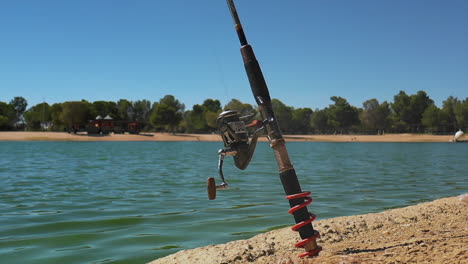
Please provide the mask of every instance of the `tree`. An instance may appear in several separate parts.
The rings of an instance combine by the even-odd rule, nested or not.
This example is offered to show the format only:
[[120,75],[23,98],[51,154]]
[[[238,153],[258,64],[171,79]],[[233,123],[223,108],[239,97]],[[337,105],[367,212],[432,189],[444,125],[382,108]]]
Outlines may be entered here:
[[391,107],[393,111],[392,119],[393,119],[394,128],[399,132],[406,132],[408,129],[408,124],[410,124],[410,110],[410,98],[404,91],[400,91],[399,94],[395,95],[394,97],[394,101],[391,105]]
[[48,127],[47,123],[50,123],[51,119],[50,108],[49,104],[44,102],[36,105],[27,110],[24,114],[24,117],[29,130],[39,130]]
[[175,132],[174,129],[181,120],[182,118],[182,113],[177,113],[174,108],[169,105],[165,104],[161,104],[155,103],[156,104],[152,113],[150,117],[150,122],[156,127],[166,127],[167,130],[171,132]]
[[178,101],[173,95],[167,95],[161,99],[160,99],[159,103],[155,103],[153,106],[153,110],[150,117],[150,122],[156,127],[163,127],[167,130],[174,133],[176,128],[182,120],[182,114],[185,106]]
[[293,127],[292,114],[293,109],[277,99],[272,99],[271,101],[272,107],[279,125],[282,131],[287,134],[291,134],[294,133]]
[[134,102],[133,103],[133,115],[132,120],[134,120],[143,123],[147,123],[149,119],[149,116],[151,112],[151,105],[150,101],[146,100],[139,100]]
[[447,124],[450,128],[452,133],[456,133],[455,132],[458,128],[458,124],[455,113],[455,108],[458,103],[458,98],[451,96],[449,96],[443,103],[442,111],[447,115]]
[[460,129],[467,128],[468,124],[468,96],[466,99],[462,101],[458,101],[455,106],[454,111],[457,122],[458,125]]
[[390,129],[391,125],[391,109],[390,104],[386,101],[385,101],[378,107],[377,112],[378,110],[377,116],[379,117],[379,121],[377,123],[377,127],[380,131],[382,134],[385,130]]
[[180,112],[183,112],[185,108],[185,105],[181,103],[172,95],[167,95],[160,99],[159,103],[162,104],[166,104],[176,109]]
[[319,134],[324,134],[329,132],[331,128],[328,124],[328,108],[327,108],[320,110],[316,109],[313,113],[311,117],[310,123],[314,133]]
[[363,111],[361,115],[361,122],[365,130],[369,133],[379,133],[379,131],[383,131],[390,127],[390,113],[391,113],[389,104],[385,101],[384,103],[380,104],[377,99],[371,99],[363,102]]
[[216,129],[217,128],[217,124],[216,122],[217,118],[221,112],[221,110],[216,111],[218,112],[210,112],[212,111],[205,112],[204,116],[205,116],[206,125],[212,129]]
[[212,129],[216,129],[217,127],[216,120],[218,116],[221,112],[222,111],[221,104],[219,100],[208,99],[203,102],[202,106],[204,113],[204,117],[206,124],[206,126]]
[[23,118],[23,114],[25,111],[27,106],[27,102],[25,98],[21,97],[14,97],[10,102],[15,112],[15,118],[13,121],[15,127],[17,127],[18,123],[22,123],[24,121]]
[[206,111],[211,112],[215,112],[215,113],[221,110],[221,104],[219,100],[207,99],[203,102],[202,106],[205,112]]
[[62,111],[60,117],[61,122],[71,128],[73,125],[85,125],[90,115],[91,110],[89,105],[85,102],[81,101],[71,101],[69,102],[64,102],[62,105]]
[[332,127],[337,131],[339,130],[342,132],[349,132],[351,126],[359,124],[359,120],[358,109],[352,106],[348,103],[346,99],[341,97],[333,96],[330,99],[335,103],[329,106],[328,111],[328,124]]
[[52,130],[57,131],[62,131],[65,127],[65,123],[62,121],[61,116],[63,110],[62,103],[54,103],[50,108],[50,113],[52,125]]
[[207,99],[201,105],[197,104],[193,106],[192,110],[186,112],[184,120],[185,122],[185,128],[186,132],[193,133],[206,133],[211,132],[217,127],[216,120],[218,116],[221,112],[221,104],[219,100]]
[[8,130],[9,126],[9,120],[6,116],[0,115],[0,130]]
[[296,109],[292,109],[292,118],[291,133],[296,134],[308,134],[311,130],[311,117],[313,113],[312,109],[308,108],[300,108]]
[[426,108],[425,112],[423,114],[422,120],[421,120],[423,125],[432,133],[442,132],[444,131],[444,127],[447,125],[448,115],[440,109],[433,104]]
[[224,110],[237,110],[240,115],[241,116],[256,115],[257,113],[253,106],[249,104],[245,103],[245,104],[240,101],[236,99],[233,99],[225,105]]
[[423,91],[418,91],[416,95],[411,95],[410,100],[410,115],[409,124],[419,125],[421,122],[423,114],[428,107],[434,104],[433,100],[429,98],[429,96]]
[[121,120],[132,121],[133,113],[134,111],[133,106],[131,102],[125,99],[120,99],[117,103],[116,105],[117,109],[117,114],[116,119]]
[[422,116],[427,107],[428,107],[434,103],[432,99],[430,99],[424,91],[419,91],[414,95],[408,96],[404,91],[400,91],[399,94],[394,96],[394,101],[391,105],[393,112],[393,120],[395,128],[400,132],[418,132],[421,122]]
[[188,111],[186,121],[186,126],[187,132],[192,133],[199,133],[206,132],[206,131],[208,127],[207,122],[205,116],[205,112],[203,106],[199,105],[200,104],[195,104],[192,109],[191,111]]
[[12,127],[13,121],[14,116],[15,118],[15,112],[12,105],[8,104],[4,102],[0,102],[0,130],[10,130]]
[[98,116],[98,115],[102,117],[103,118],[108,115],[115,119],[117,118],[118,114],[118,109],[116,103],[111,101],[96,101],[92,103],[92,113],[94,118]]

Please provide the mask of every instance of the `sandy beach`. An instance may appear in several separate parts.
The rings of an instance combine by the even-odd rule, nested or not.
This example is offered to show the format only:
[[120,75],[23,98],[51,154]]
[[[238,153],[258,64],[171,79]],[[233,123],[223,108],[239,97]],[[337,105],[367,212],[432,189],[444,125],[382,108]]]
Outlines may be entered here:
[[304,251],[293,246],[299,239],[299,235],[288,228],[280,229],[261,234],[247,240],[240,240],[218,245],[212,245],[200,248],[180,251],[174,254],[155,260],[150,264],[178,264],[182,263],[203,264],[239,264],[243,263],[270,264],[351,264],[377,263],[382,264],[407,263],[425,263],[456,264],[468,263],[468,195],[445,198],[422,204],[370,214],[334,218],[314,222],[314,227],[322,234],[317,243],[324,248],[318,257],[301,259],[296,256]]
[[[216,134],[181,134],[159,133],[142,133],[138,135],[126,134],[95,135],[79,134],[71,134],[63,132],[0,132],[0,141],[221,141],[221,137]],[[284,135],[287,142],[376,142],[450,142],[454,136],[448,135],[409,134],[388,134],[384,135]],[[266,137],[261,137],[259,141],[266,141]]]

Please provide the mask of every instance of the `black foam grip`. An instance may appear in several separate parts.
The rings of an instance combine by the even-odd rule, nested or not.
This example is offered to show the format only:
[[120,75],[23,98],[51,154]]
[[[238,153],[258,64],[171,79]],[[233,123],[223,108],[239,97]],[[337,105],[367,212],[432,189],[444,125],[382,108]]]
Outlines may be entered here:
[[252,92],[259,106],[262,102],[259,101],[259,96],[266,102],[270,102],[271,100],[267,85],[265,81],[264,77],[259,64],[250,45],[246,45],[241,47],[241,51],[243,59],[246,72],[247,73]]

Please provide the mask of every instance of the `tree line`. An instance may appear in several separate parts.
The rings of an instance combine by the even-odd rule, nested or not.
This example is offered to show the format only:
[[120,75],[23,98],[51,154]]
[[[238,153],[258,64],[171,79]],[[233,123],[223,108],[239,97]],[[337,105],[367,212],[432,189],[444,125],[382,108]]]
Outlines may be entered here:
[[[273,108],[283,133],[288,134],[356,134],[411,133],[451,134],[460,129],[467,131],[468,125],[468,97],[461,100],[450,95],[444,102],[441,108],[437,107],[425,91],[419,91],[415,94],[409,95],[405,91],[401,91],[393,97],[393,102],[385,101],[381,103],[376,99],[370,99],[363,102],[362,107],[353,106],[344,98],[337,96],[332,96],[330,105],[322,109],[296,108],[286,105],[278,99],[272,99]],[[218,99],[207,99],[201,104],[195,104],[191,110],[185,110],[185,105],[178,100],[172,95],[166,95],[157,102],[152,103],[148,100],[129,101],[123,98],[116,102],[110,101],[101,101],[89,102],[85,100],[64,102],[51,105],[45,102],[33,106],[27,109],[27,100],[21,96],[13,98],[9,103],[0,101],[0,130],[63,131],[75,125],[85,125],[99,115],[103,117],[108,115],[118,121],[136,121],[143,127],[143,131],[182,133],[211,133],[216,132],[216,117],[224,110],[238,110],[242,116],[250,115],[254,118],[260,118],[256,107],[238,100],[234,98],[223,107]]]

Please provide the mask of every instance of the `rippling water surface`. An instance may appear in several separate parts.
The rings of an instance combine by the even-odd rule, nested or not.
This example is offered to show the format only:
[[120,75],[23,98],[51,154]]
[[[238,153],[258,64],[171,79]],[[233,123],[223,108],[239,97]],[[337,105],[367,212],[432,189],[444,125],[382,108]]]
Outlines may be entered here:
[[[272,152],[266,143],[260,143],[250,166],[244,171],[236,170],[230,157],[225,163],[225,175],[231,188],[218,193],[217,200],[207,201],[205,183],[207,177],[217,177],[217,150],[223,144],[219,142],[0,142],[0,263],[144,263],[183,249],[247,238],[264,231],[293,224],[293,218],[287,214],[288,203],[285,199]],[[468,144],[432,143],[310,143],[288,143],[288,149],[303,188],[313,192],[314,202],[308,208],[318,214],[320,219],[379,211],[465,193],[468,188]]]

